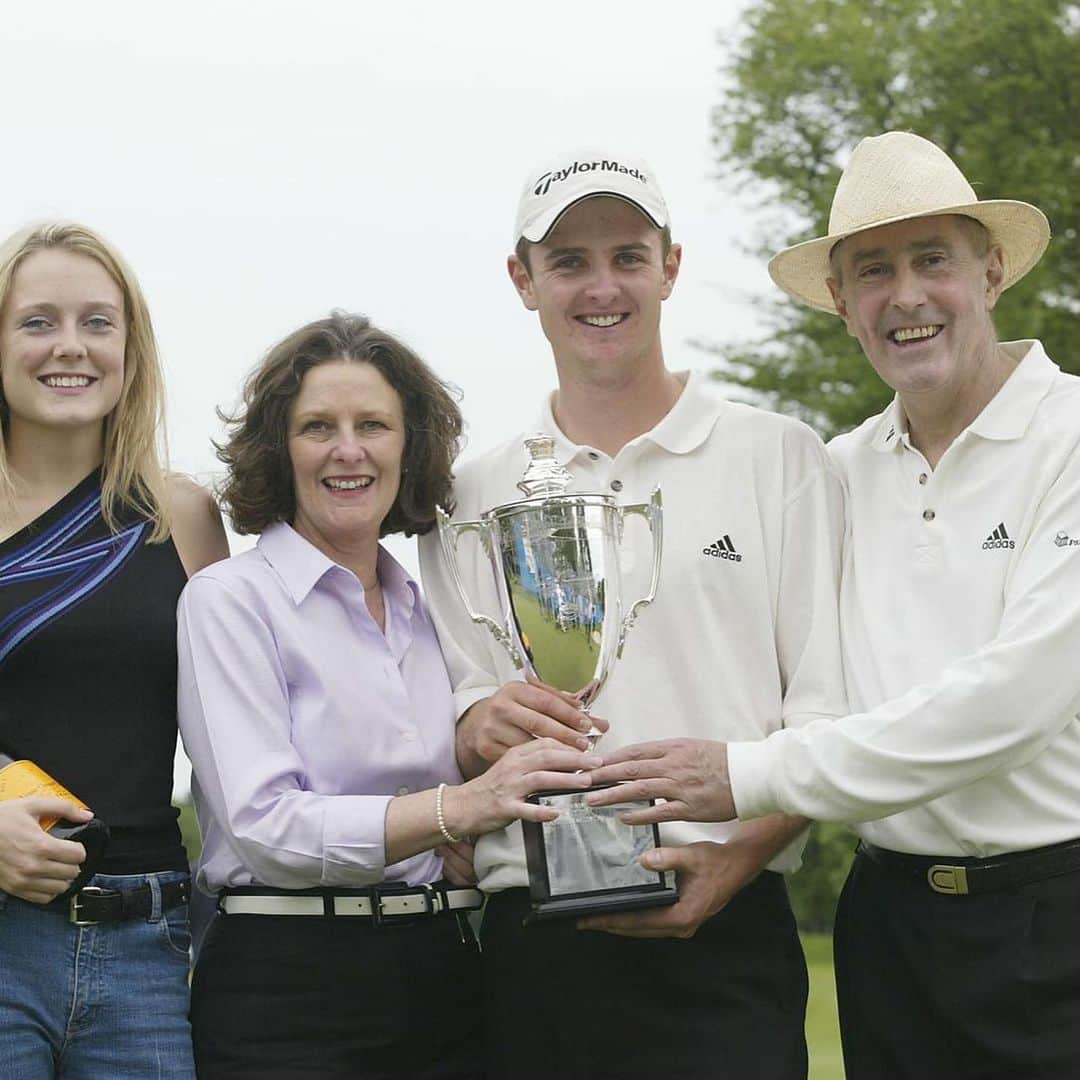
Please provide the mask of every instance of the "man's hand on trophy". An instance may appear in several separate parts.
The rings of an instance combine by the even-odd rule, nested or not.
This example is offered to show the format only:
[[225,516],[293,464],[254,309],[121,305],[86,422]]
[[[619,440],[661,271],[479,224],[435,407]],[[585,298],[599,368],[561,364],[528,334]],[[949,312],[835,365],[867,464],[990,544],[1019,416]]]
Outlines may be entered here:
[[588,750],[590,741],[584,735],[595,728],[605,732],[609,726],[606,720],[586,715],[579,707],[575,696],[535,681],[524,682],[515,680],[507,683],[494,694],[475,703],[465,714],[459,724],[458,735],[470,752],[489,763],[499,760],[510,748],[523,744],[535,738],[550,738],[578,750]]
[[739,890],[761,870],[760,861],[736,845],[702,841],[679,847],[664,847],[652,849],[641,856],[642,865],[654,871],[675,871],[678,884],[679,900],[671,906],[602,916],[590,916],[577,921],[577,928],[584,930],[599,930],[623,936],[656,938],[661,937],[691,938],[704,921],[722,909]]
[[590,793],[586,801],[595,806],[614,804],[624,801],[658,799],[666,800],[653,806],[619,815],[624,822],[635,825],[677,821],[719,822],[734,819],[736,815],[728,773],[726,744],[709,740],[679,738],[628,746],[605,754],[605,765],[593,772],[594,785],[614,783],[618,786]]

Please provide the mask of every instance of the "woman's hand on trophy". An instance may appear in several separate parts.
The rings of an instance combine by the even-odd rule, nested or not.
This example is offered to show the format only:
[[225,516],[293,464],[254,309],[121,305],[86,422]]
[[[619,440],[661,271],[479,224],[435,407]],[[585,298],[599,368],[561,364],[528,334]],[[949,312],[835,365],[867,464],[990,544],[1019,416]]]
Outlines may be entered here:
[[60,819],[80,823],[90,820],[93,815],[67,800],[46,796],[31,796],[0,803],[0,890],[32,903],[45,904],[65,891],[78,874],[86,853],[83,844],[50,836],[41,826],[41,819]]
[[524,682],[515,680],[505,684],[494,694],[475,703],[466,713],[459,724],[458,736],[470,753],[489,763],[497,761],[510,749],[538,738],[548,738],[579,750],[588,750],[589,744],[586,734],[592,730],[606,731],[609,725],[606,720],[589,716],[582,711],[573,695],[535,681]]
[[718,822],[734,819],[736,814],[728,773],[726,744],[709,740],[679,738],[629,746],[605,754],[605,765],[593,771],[593,785],[615,783],[619,786],[590,793],[586,800],[596,807],[632,800],[663,799],[657,805],[623,814],[620,819],[629,824],[647,824],[674,821]]
[[509,749],[482,775],[461,785],[445,789],[444,812],[447,829],[455,836],[477,835],[499,829],[518,819],[542,822],[558,818],[558,810],[526,801],[528,795],[538,791],[552,790],[572,792],[588,790],[593,782],[590,770],[600,766],[603,761],[599,757],[571,749],[555,739],[540,738]]

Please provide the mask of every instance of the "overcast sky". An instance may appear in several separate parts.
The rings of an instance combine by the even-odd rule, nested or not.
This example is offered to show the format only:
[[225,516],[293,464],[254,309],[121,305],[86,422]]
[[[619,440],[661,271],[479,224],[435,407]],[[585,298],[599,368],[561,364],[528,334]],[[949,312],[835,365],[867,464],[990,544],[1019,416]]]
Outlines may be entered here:
[[[582,0],[363,3],[352,0],[195,0],[169,6],[142,0],[38,1],[5,5],[0,86],[5,107],[0,227],[5,234],[30,221],[58,217],[82,221],[109,237],[130,260],[148,295],[166,365],[171,464],[207,480],[216,466],[210,440],[221,432],[213,409],[234,405],[242,378],[266,348],[290,330],[337,307],[361,311],[414,346],[440,374],[461,388],[472,453],[529,425],[554,377],[549,351],[534,318],[517,300],[505,272],[517,195],[532,165],[567,147],[611,144],[652,161],[685,251],[680,280],[664,311],[665,354],[671,368],[709,367],[709,358],[686,344],[694,336],[726,342],[755,330],[747,299],[771,291],[764,267],[739,249],[754,237],[754,205],[717,185],[709,125],[726,40],[737,27],[741,2]],[[414,568],[411,544],[398,543],[394,553]]]

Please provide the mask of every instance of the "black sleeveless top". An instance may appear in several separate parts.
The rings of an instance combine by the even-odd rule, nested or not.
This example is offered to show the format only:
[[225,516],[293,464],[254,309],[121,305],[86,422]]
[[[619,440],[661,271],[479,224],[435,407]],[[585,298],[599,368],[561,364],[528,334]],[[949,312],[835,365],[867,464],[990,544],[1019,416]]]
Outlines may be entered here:
[[119,874],[188,868],[171,796],[176,735],[176,605],[187,579],[172,540],[148,545],[151,524],[129,513],[112,534],[100,513],[100,470],[96,470],[50,509],[0,545],[0,747],[13,757],[32,760],[86,803],[113,831],[102,872]]

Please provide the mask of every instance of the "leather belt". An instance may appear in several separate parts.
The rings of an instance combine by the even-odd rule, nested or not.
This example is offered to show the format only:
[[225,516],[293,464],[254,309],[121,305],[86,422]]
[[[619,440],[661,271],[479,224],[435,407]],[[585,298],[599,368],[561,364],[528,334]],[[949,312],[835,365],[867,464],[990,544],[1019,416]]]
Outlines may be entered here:
[[378,923],[385,919],[426,917],[454,911],[475,910],[482,906],[484,897],[477,888],[449,888],[439,885],[406,886],[392,883],[359,890],[274,890],[255,887],[225,889],[219,898],[218,910],[227,915],[313,916],[322,917],[371,917]]
[[859,843],[857,851],[887,871],[924,883],[934,892],[945,895],[977,895],[1014,888],[1080,870],[1080,838],[1049,846],[983,858],[914,855],[881,848],[863,841]]
[[[111,922],[150,917],[153,907],[152,889],[148,883],[128,890],[115,890],[90,885],[82,887],[67,900],[69,922],[78,926],[87,926],[105,922]],[[160,885],[160,910],[164,911],[188,902],[190,895],[190,880],[168,882]]]

